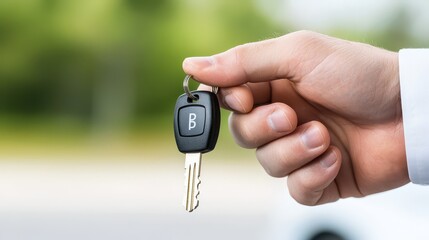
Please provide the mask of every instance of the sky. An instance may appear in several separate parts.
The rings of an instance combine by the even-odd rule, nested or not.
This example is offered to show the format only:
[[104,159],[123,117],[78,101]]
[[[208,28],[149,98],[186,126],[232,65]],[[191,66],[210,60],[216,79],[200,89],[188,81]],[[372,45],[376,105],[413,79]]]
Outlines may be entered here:
[[290,24],[297,29],[304,29],[318,31],[327,31],[333,28],[339,29],[352,28],[363,32],[376,29],[381,29],[389,23],[397,12],[402,8],[406,9],[412,16],[409,34],[420,39],[429,39],[429,31],[427,27],[429,23],[429,1],[425,0],[398,0],[394,1],[388,0],[352,0],[348,1],[338,0],[274,0],[270,1],[256,0],[262,11],[267,15],[271,17],[275,22],[286,25],[286,23]]

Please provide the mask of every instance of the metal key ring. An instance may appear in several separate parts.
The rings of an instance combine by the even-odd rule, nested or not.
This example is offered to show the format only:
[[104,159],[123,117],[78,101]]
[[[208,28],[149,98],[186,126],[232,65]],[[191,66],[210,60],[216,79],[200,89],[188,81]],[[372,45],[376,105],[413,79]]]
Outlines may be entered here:
[[[183,83],[183,87],[185,92],[190,99],[194,100],[198,100],[198,98],[194,95],[192,93],[189,89],[189,79],[190,79],[193,77],[189,74],[185,76]],[[218,87],[212,87],[212,92],[215,94],[217,94],[218,90]]]

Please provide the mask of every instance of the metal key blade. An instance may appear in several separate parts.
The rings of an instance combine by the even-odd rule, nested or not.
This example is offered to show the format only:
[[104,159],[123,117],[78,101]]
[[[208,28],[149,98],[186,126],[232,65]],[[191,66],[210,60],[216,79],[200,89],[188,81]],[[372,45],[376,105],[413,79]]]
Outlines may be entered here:
[[201,153],[187,153],[185,163],[185,190],[186,188],[185,194],[184,205],[187,211],[191,212],[198,207],[198,199],[200,179],[201,161]]

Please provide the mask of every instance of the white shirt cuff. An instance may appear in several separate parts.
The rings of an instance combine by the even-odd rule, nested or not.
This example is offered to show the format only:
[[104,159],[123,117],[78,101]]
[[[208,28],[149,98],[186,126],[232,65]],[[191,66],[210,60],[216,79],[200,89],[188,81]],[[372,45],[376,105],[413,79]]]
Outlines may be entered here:
[[399,63],[400,83],[403,121],[407,162],[409,175],[410,179],[413,183],[426,185],[429,184],[429,96],[429,49],[402,49],[399,53]]

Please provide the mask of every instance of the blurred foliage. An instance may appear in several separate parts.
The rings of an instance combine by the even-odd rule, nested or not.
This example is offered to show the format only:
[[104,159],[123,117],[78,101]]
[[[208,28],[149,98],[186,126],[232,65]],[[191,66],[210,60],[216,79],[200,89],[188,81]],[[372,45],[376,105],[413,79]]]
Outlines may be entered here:
[[386,22],[384,28],[374,28],[367,32],[357,31],[352,27],[346,28],[331,28],[330,33],[328,34],[338,37],[348,39],[355,41],[364,42],[392,51],[398,51],[403,48],[423,48],[427,47],[427,39],[421,39],[414,37],[410,34],[410,29],[412,25],[413,16],[413,12],[408,8],[406,3],[398,1],[392,4],[393,13],[389,14],[390,19],[385,19]]
[[[133,135],[146,137],[145,146],[150,148],[163,142],[173,149],[174,143],[171,135],[165,136],[172,133],[172,112],[177,96],[183,93],[182,82],[184,75],[181,65],[184,57],[214,54],[240,44],[272,37],[295,30],[287,23],[277,24],[260,10],[254,1],[240,0],[218,0],[214,1],[196,0],[72,0],[1,0],[0,5],[0,126],[2,151],[10,147],[6,142],[15,141],[17,146],[22,147],[23,139],[31,145],[38,141],[50,143],[69,136],[90,134],[108,139],[110,132],[123,133],[125,129],[131,129]],[[344,29],[332,29],[328,34],[353,40],[364,41],[392,50],[397,50],[405,46],[411,47],[424,45],[406,34],[412,13],[404,11],[399,7],[397,13],[386,28],[369,33],[359,33],[352,28]],[[223,123],[221,131],[221,144],[232,145],[232,140],[223,135],[227,128]],[[32,131],[39,137],[33,138],[27,136]],[[225,124],[227,115],[224,110],[223,120]]]
[[140,122],[147,118],[156,118],[171,112],[177,96],[182,93],[182,82],[184,75],[181,66],[182,60],[187,56],[212,54],[241,43],[258,40],[271,35],[280,29],[274,26],[263,16],[259,13],[252,2],[243,0],[235,1],[216,1],[130,0],[76,0],[72,1],[58,0],[5,0],[0,2],[0,114],[4,116],[22,117],[26,119],[39,116],[68,117],[85,123],[109,126]]

